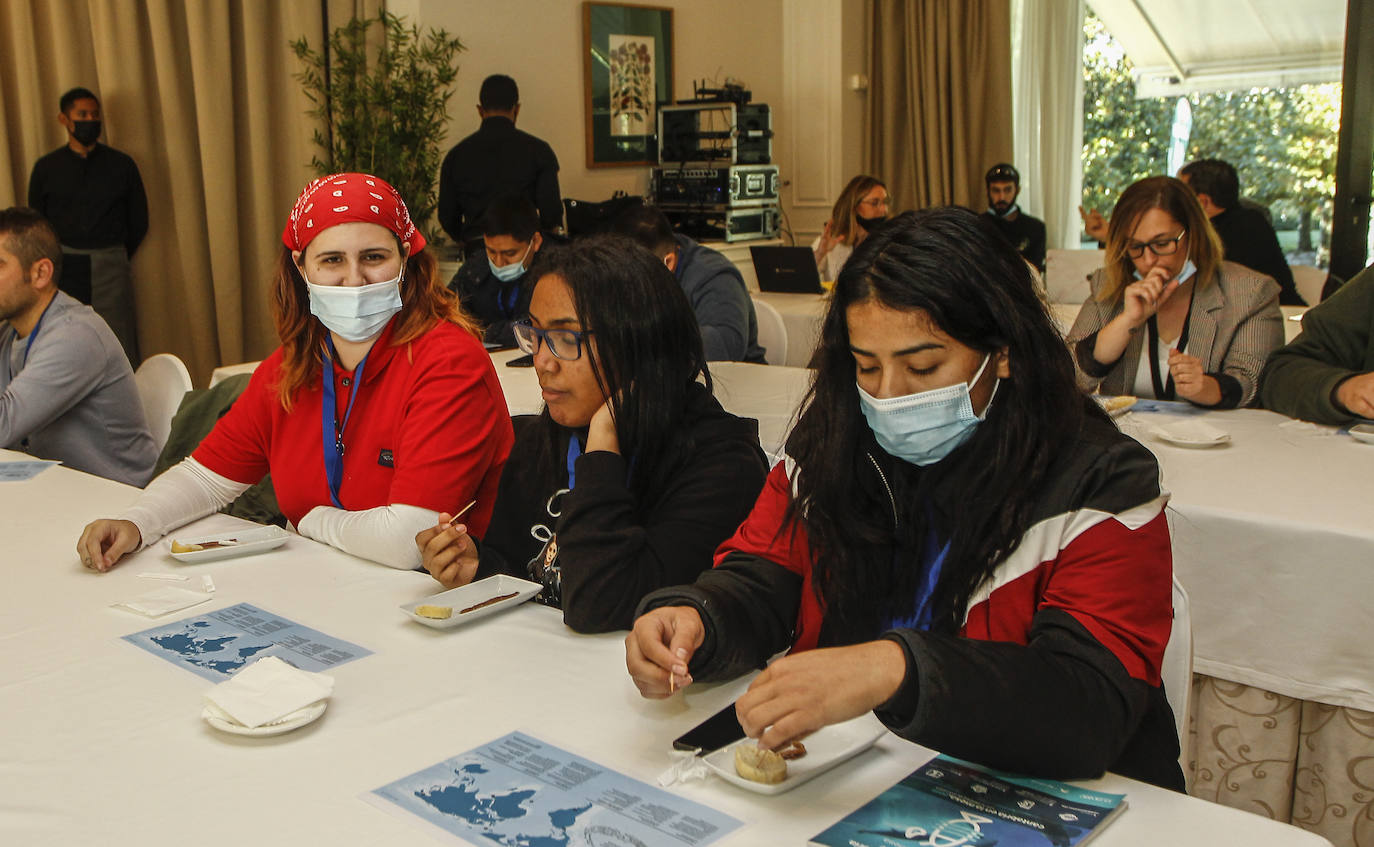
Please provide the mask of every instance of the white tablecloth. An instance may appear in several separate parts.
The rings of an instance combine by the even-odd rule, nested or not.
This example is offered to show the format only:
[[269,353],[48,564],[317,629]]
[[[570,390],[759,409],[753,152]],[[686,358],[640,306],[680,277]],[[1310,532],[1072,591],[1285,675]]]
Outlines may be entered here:
[[1133,411],[1120,421],[1124,430],[1140,438],[1159,457],[1165,486],[1174,494],[1169,509],[1176,573],[1191,596],[1196,672],[1304,699],[1374,711],[1374,664],[1369,656],[1374,630],[1374,447],[1324,427],[1297,422],[1265,410],[1207,412],[1200,418],[1231,434],[1229,445],[1201,450],[1172,446],[1149,435],[1151,427],[1192,418]]
[[[727,703],[741,685],[694,687],[686,696],[659,703],[640,699],[624,671],[621,635],[577,636],[563,627],[556,611],[531,605],[448,632],[411,623],[396,607],[436,590],[428,576],[370,564],[296,536],[274,552],[198,565],[178,565],[159,543],[101,576],[82,569],[74,553],[74,542],[86,521],[115,512],[136,497],[133,489],[56,466],[25,483],[0,483],[0,537],[5,538],[8,585],[0,604],[0,708],[7,726],[0,738],[0,844],[362,845],[419,843],[420,828],[358,799],[366,792],[519,728],[650,784],[668,766],[671,739]],[[222,735],[198,718],[207,682],[120,639],[157,623],[109,607],[113,603],[168,584],[138,577],[141,571],[213,576],[219,590],[214,600],[172,619],[247,602],[375,652],[334,669],[335,695],[322,720],[286,736],[262,739]],[[932,752],[888,736],[873,750],[786,794],[764,798],[713,779],[670,789],[746,822],[720,845],[800,844],[916,768]],[[1252,815],[1110,775],[1087,786],[1127,794],[1131,808],[1100,837],[1100,845],[1322,845],[1319,837]],[[217,515],[177,534],[187,535],[240,525],[237,520]],[[0,450],[0,460],[21,457]]]

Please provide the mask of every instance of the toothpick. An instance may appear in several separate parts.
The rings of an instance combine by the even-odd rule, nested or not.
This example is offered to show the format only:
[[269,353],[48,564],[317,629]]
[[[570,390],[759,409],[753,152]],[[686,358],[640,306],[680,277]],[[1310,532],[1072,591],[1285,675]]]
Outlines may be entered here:
[[475,498],[474,500],[470,502],[460,510],[447,522],[446,527],[452,527],[457,520],[474,506],[476,502]]

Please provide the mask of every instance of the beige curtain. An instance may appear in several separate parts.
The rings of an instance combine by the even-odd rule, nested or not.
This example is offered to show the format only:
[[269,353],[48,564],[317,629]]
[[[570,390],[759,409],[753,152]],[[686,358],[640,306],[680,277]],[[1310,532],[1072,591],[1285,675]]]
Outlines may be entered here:
[[869,86],[867,103],[865,169],[885,180],[900,209],[952,203],[981,210],[986,204],[983,176],[989,166],[1012,157],[1012,138],[1010,28],[1010,0],[872,0],[868,15]]
[[[37,158],[67,140],[56,119],[61,92],[78,85],[93,89],[103,100],[106,142],[135,158],[149,196],[150,230],[133,263],[140,342],[144,355],[170,351],[185,360],[199,386],[217,364],[262,358],[278,345],[269,310],[270,272],[278,250],[281,227],[299,189],[310,177],[312,121],[304,115],[310,106],[293,77],[299,66],[287,43],[302,34],[319,50],[325,25],[320,3],[309,0],[5,0],[0,6],[0,198],[5,205],[25,203],[29,171]],[[382,0],[332,0],[328,13],[337,24],[356,11],[375,12]]]

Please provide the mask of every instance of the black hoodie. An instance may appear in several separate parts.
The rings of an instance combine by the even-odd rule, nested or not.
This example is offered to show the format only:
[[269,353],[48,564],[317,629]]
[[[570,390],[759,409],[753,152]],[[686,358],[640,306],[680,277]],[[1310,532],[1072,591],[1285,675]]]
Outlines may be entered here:
[[540,525],[556,532],[564,622],[578,632],[599,632],[631,628],[639,599],[655,589],[694,581],[697,575],[711,567],[714,550],[748,516],[769,470],[757,436],[757,421],[728,414],[704,386],[693,385],[680,424],[688,431],[689,451],[663,489],[650,492],[638,503],[627,482],[631,464],[620,454],[597,450],[575,458],[576,487],[554,500],[550,515],[550,500],[567,486],[566,451],[571,430],[561,430],[553,456],[545,444],[546,428],[538,416],[515,417],[515,444],[503,471],[489,528],[480,545],[479,577],[502,573],[530,579],[527,563],[546,547],[531,531]]

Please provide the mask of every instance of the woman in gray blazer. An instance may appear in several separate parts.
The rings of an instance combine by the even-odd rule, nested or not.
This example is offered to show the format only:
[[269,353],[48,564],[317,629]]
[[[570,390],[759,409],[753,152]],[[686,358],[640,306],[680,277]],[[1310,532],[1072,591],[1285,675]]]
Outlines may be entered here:
[[1223,409],[1249,405],[1255,397],[1259,375],[1268,354],[1284,342],[1277,282],[1235,263],[1223,262],[1221,243],[1192,191],[1178,179],[1160,176],[1140,180],[1124,191],[1110,218],[1105,265],[1090,277],[1092,296],[1083,305],[1067,337],[1083,388],[1109,394],[1128,394],[1165,400],[1182,399],[1200,406]]

